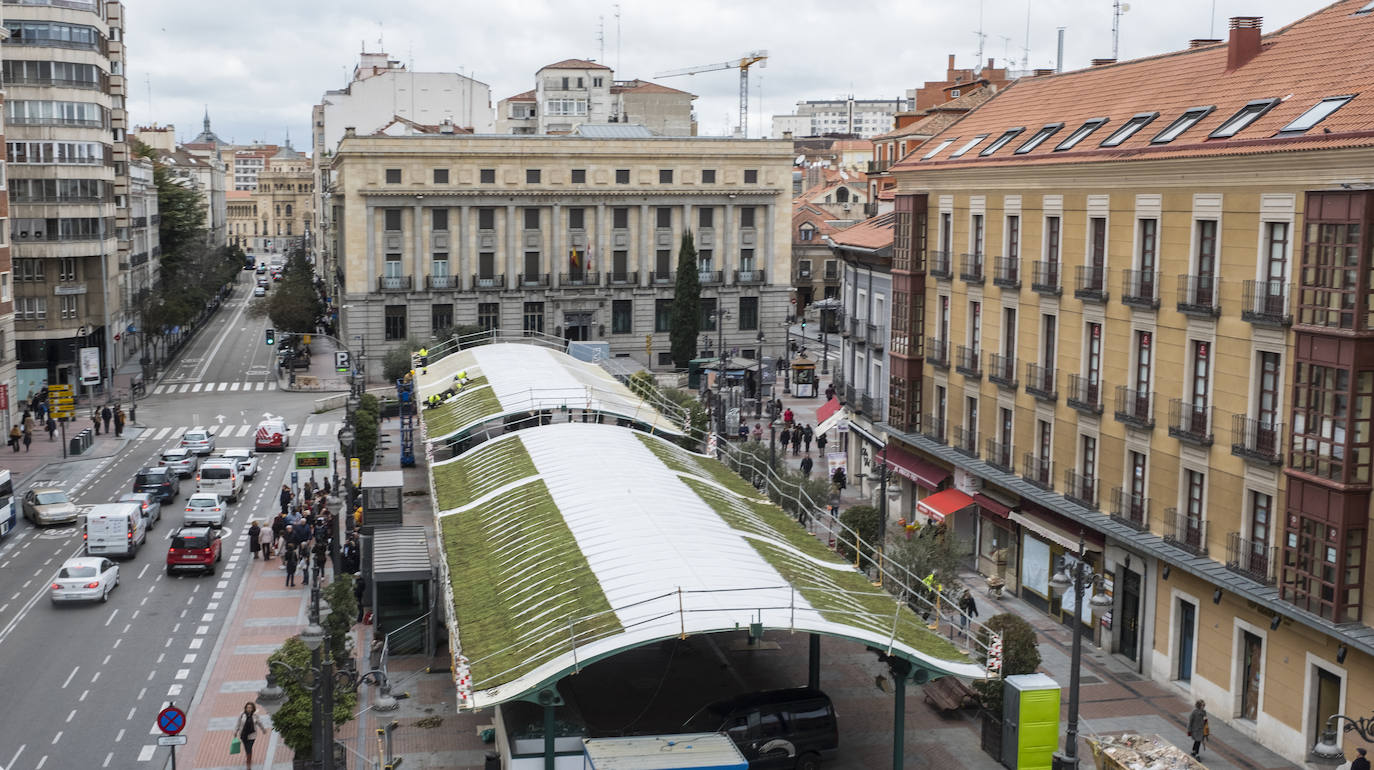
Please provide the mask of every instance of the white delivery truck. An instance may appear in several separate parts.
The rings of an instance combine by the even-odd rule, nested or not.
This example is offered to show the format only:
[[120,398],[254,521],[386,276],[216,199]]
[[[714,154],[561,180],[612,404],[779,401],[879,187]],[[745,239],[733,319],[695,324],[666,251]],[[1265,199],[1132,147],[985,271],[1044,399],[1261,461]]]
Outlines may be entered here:
[[131,502],[96,504],[84,518],[85,551],[87,555],[133,557],[146,539],[147,534],[146,523],[139,504]]

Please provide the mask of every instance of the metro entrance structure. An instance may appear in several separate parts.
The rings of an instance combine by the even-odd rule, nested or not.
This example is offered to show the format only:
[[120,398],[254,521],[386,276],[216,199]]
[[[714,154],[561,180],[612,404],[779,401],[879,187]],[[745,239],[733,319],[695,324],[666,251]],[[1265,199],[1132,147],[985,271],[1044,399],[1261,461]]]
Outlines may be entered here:
[[[453,353],[416,372],[419,402],[448,389],[460,372],[468,383],[442,406],[422,412],[425,445],[431,461],[430,479],[441,551],[441,580],[459,705],[471,710],[523,699],[544,708],[544,767],[554,767],[560,680],[619,653],[674,638],[748,629],[754,637],[771,630],[810,633],[809,680],[819,686],[821,635],[859,642],[888,657],[896,683],[895,763],[900,766],[905,683],[942,677],[983,678],[988,674],[965,650],[932,631],[915,611],[925,595],[907,589],[899,596],[886,592],[724,464],[686,448],[685,431],[599,367],[537,345],[493,344]],[[569,406],[560,398],[533,399],[530,394],[580,390],[582,396]],[[889,570],[884,583],[903,585]]]

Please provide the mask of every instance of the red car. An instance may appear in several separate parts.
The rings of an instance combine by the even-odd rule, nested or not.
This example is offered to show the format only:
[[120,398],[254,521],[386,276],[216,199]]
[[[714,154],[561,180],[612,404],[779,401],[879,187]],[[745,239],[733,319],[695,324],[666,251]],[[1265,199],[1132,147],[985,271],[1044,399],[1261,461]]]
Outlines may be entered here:
[[166,571],[169,576],[180,570],[197,570],[213,576],[217,565],[222,559],[221,535],[219,530],[198,526],[196,527],[183,527],[172,533],[171,542],[166,559]]

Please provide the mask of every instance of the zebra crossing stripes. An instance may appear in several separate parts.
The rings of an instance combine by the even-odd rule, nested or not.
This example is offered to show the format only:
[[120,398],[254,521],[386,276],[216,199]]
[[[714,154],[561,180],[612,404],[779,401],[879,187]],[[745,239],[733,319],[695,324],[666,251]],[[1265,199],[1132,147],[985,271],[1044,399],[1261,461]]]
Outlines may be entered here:
[[[257,424],[228,424],[217,426],[166,426],[159,428],[150,428],[143,431],[133,440],[160,443],[179,440],[186,431],[209,429],[215,434],[216,438],[222,440],[251,438],[256,435]],[[296,424],[289,425],[289,432],[293,439],[316,438],[333,438],[342,426],[343,422],[322,422],[302,425]]]
[[276,381],[251,381],[229,382],[194,383],[173,383],[159,384],[152,389],[152,395],[186,394],[219,392],[276,391],[278,387]]

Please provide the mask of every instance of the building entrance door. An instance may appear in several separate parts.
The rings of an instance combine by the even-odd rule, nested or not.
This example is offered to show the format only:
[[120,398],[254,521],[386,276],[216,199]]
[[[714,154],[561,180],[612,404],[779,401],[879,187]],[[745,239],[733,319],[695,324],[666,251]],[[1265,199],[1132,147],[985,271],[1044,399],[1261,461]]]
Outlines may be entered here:
[[1119,649],[1120,654],[1133,661],[1138,659],[1139,622],[1141,579],[1139,574],[1126,569],[1123,573],[1122,590],[1121,619]]
[[571,341],[588,341],[591,337],[591,311],[584,312],[565,312],[564,317],[564,338]]

